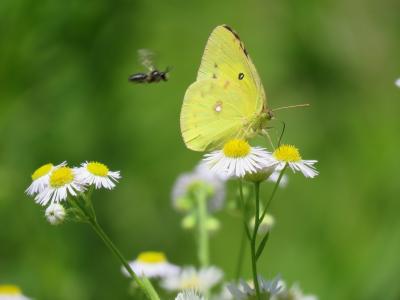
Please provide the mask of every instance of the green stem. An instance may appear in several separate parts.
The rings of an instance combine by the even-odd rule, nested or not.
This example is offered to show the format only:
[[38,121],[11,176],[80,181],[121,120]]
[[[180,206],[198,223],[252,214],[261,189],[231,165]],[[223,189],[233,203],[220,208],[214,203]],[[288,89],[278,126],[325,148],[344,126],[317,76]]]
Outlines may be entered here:
[[207,267],[209,264],[209,240],[207,226],[207,218],[208,214],[207,207],[207,197],[205,193],[198,192],[196,193],[197,203],[197,209],[198,215],[197,213],[198,241],[198,256],[199,262],[201,267]]
[[146,277],[140,278],[137,275],[132,269],[127,261],[122,254],[101,227],[97,221],[97,220],[94,208],[88,194],[86,197],[82,197],[86,203],[83,205],[79,202],[79,198],[77,201],[72,200],[76,206],[74,207],[79,207],[83,214],[87,216],[89,223],[93,229],[100,238],[109,249],[119,260],[126,270],[144,292],[148,299],[153,300],[160,300],[158,295],[151,283]]
[[246,233],[245,229],[243,229],[241,238],[239,251],[236,270],[236,274],[235,278],[237,282],[240,278],[240,277],[242,270],[243,260],[245,252]]
[[240,199],[241,207],[243,215],[243,219],[244,231],[249,241],[251,241],[251,237],[249,228],[248,227],[248,214],[247,201],[245,201],[243,193],[243,184],[242,180],[239,180],[239,187]]
[[260,182],[256,182],[255,185],[255,200],[256,204],[255,211],[255,223],[250,245],[251,251],[252,270],[253,276],[253,280],[257,298],[259,300],[261,300],[261,296],[258,279],[257,272],[257,265],[256,250],[257,234],[260,218],[259,220],[260,202],[259,196],[260,186]]
[[278,188],[285,171],[287,169],[288,165],[287,162],[284,167],[281,171],[279,175],[278,179],[275,185],[268,201],[261,215],[260,219],[260,223],[262,222],[273,199]]

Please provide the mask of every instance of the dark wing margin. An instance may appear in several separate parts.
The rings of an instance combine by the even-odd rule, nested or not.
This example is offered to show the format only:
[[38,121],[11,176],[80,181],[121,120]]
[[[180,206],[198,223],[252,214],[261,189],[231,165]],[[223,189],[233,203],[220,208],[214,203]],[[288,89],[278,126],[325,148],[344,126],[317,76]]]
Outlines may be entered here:
[[238,35],[236,31],[233,30],[230,26],[226,25],[221,25],[233,34],[236,39],[240,42],[240,46],[242,50],[247,57],[249,56],[247,51],[242,41],[241,40],[240,36]]

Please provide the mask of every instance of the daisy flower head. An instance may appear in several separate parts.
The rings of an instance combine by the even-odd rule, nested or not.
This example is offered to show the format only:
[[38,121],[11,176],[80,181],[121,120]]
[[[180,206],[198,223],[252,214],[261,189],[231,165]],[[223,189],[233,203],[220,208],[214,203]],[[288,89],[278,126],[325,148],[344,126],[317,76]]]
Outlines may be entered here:
[[165,277],[161,283],[161,286],[165,289],[171,291],[196,290],[203,293],[206,292],[214,286],[219,283],[223,276],[223,272],[219,268],[211,266],[212,267],[207,267],[197,270],[193,267],[186,267],[179,273],[174,276]]
[[47,208],[45,212],[45,216],[49,223],[53,225],[57,225],[61,224],[64,220],[66,215],[66,211],[64,207],[61,204],[57,203],[51,203]]
[[210,169],[201,162],[192,172],[184,173],[177,178],[172,189],[172,204],[175,209],[182,212],[187,212],[191,210],[195,204],[192,198],[197,189],[206,189],[208,194],[207,205],[209,212],[215,212],[219,210],[223,207],[226,192],[225,183],[226,179],[221,177],[210,171]]
[[25,192],[30,196],[32,196],[43,191],[48,185],[50,175],[52,171],[58,168],[66,165],[66,162],[64,162],[60,164],[55,166],[51,163],[48,163],[43,165],[34,171],[32,175],[31,174],[32,182]]
[[225,176],[229,178],[242,178],[247,174],[256,173],[261,170],[275,164],[275,163],[270,153],[263,148],[259,147],[251,147],[246,140],[238,139],[234,139],[229,141],[224,145],[222,150],[218,150],[205,155],[204,161],[206,162],[212,171],[222,176]]
[[18,286],[12,285],[0,285],[0,300],[30,300],[30,299],[22,294],[22,292]]
[[36,195],[35,200],[38,203],[44,206],[48,204],[49,202],[54,203],[58,203],[62,201],[66,200],[69,195],[76,196],[78,192],[84,191],[84,187],[80,183],[76,181],[76,171],[71,168],[66,166],[62,166],[52,171],[48,179],[48,185],[43,191]]
[[303,160],[298,149],[292,145],[283,144],[276,149],[273,153],[274,158],[278,164],[276,170],[279,172],[284,168],[286,164],[291,168],[293,172],[301,172],[305,177],[309,178],[313,178],[319,174],[314,165],[318,161],[314,160]]
[[395,81],[395,85],[400,88],[400,78],[399,78]]
[[[168,276],[173,276],[179,273],[180,269],[179,267],[173,264],[169,263],[167,259],[165,254],[161,252],[148,251],[146,252],[141,252],[136,259],[136,260],[129,262],[129,264],[135,273],[139,276],[145,276],[149,278],[162,278]],[[130,276],[124,267],[122,267],[122,271],[126,276]]]
[[194,290],[189,290],[181,292],[180,292],[175,299],[176,300],[204,300],[204,297],[203,297]]
[[110,171],[107,166],[99,162],[90,161],[92,162],[85,162],[80,165],[82,167],[76,168],[77,176],[77,181],[84,185],[94,185],[96,189],[102,188],[103,187],[110,190],[114,188],[116,183],[121,177],[119,171]]
[[281,281],[282,289],[275,295],[271,297],[271,300],[318,300],[318,297],[314,295],[304,295],[298,284],[296,284],[292,285],[289,289],[287,288],[285,282]]
[[[254,287],[254,281],[247,282],[241,279],[238,284],[228,284],[226,287],[229,291],[233,299],[242,300],[255,299],[256,291]],[[260,276],[258,276],[258,281],[261,295],[267,295],[271,297],[270,299],[275,299],[274,296],[280,292],[282,288],[281,283],[279,276],[269,281],[266,280]]]

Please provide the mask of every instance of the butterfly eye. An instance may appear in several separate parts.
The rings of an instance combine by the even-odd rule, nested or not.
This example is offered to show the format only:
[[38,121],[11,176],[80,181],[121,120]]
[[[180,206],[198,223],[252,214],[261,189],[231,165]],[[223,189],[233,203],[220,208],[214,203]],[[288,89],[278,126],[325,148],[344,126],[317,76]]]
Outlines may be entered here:
[[238,75],[238,79],[241,80],[244,78],[244,73],[239,73]]

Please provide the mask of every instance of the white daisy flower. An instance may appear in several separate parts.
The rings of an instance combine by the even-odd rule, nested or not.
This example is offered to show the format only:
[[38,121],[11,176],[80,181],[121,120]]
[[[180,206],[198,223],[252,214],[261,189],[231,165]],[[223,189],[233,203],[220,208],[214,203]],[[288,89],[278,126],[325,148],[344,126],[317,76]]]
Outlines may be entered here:
[[395,85],[400,88],[400,78],[395,81]]
[[31,299],[27,297],[22,294],[22,292],[19,287],[18,287],[14,285],[0,285],[0,300],[29,300]]
[[[164,253],[158,252],[149,251],[147,252],[143,252],[139,254],[136,260],[129,262],[129,264],[135,273],[139,276],[145,276],[149,278],[161,278],[169,276],[173,276],[179,273],[180,269],[179,267],[173,264],[169,263]],[[124,267],[122,267],[122,271],[127,277],[131,277]]]
[[281,281],[280,280],[281,289],[279,292],[271,297],[271,300],[318,300],[318,297],[314,295],[304,295],[298,284],[295,284],[290,287],[290,289],[287,289],[285,282]]
[[272,166],[276,163],[269,152],[260,147],[251,147],[246,140],[234,139],[225,144],[222,150],[218,150],[205,155],[204,161],[207,163],[212,171],[222,176],[233,177],[243,177],[247,174],[256,173],[264,168]]
[[114,188],[116,183],[121,177],[119,171],[110,171],[107,166],[101,163],[97,162],[86,162],[81,164],[82,167],[76,168],[77,176],[77,181],[84,185],[94,185],[96,189],[102,188],[103,187],[110,190]]
[[178,294],[175,300],[205,300],[203,299],[205,298],[200,295],[194,290],[187,290],[189,291],[184,291]]
[[295,172],[300,171],[305,177],[309,178],[313,178],[319,174],[314,165],[318,160],[302,160],[298,149],[292,145],[282,145],[273,152],[273,157],[278,164],[275,171],[280,172],[284,167],[287,163],[294,173]]
[[53,203],[49,205],[45,212],[46,219],[47,219],[50,224],[54,225],[58,225],[62,223],[64,221],[66,214],[65,208],[60,204],[58,203]]
[[[247,282],[242,279],[240,279],[238,284],[235,283],[229,284],[225,287],[229,290],[232,298],[226,297],[226,299],[244,300],[255,299],[256,291],[254,287],[254,283],[252,280]],[[265,280],[262,276],[258,275],[259,289],[263,300],[267,294],[269,299],[273,299],[273,296],[280,292],[282,288],[281,283],[280,285],[281,280],[280,280],[279,276],[269,281]]]
[[223,276],[223,272],[219,268],[211,266],[211,267],[202,268],[199,270],[197,270],[193,267],[186,267],[182,269],[180,273],[174,276],[165,277],[161,283],[161,285],[164,289],[172,291],[187,290],[196,290],[202,293],[206,292],[214,286],[219,283]]
[[32,181],[31,185],[27,188],[25,192],[30,196],[32,196],[35,194],[39,193],[45,189],[48,185],[49,178],[52,171],[58,168],[66,165],[66,162],[64,162],[60,164],[55,166],[51,163],[50,163],[43,165],[34,171],[35,172],[31,175]]
[[58,203],[67,199],[68,195],[76,196],[78,192],[84,191],[84,187],[76,181],[76,174],[75,170],[66,166],[62,166],[52,171],[49,177],[48,185],[43,191],[36,195],[35,200],[38,203],[44,206],[48,204],[49,202],[54,203]]
[[211,172],[209,168],[202,163],[200,163],[193,172],[184,173],[177,178],[173,187],[172,194],[172,202],[175,209],[182,212],[188,212],[195,204],[191,198],[190,200],[190,193],[197,187],[202,187],[210,189],[209,193],[210,195],[207,201],[207,207],[210,212],[215,212],[221,209],[224,203],[226,190],[225,187],[225,179],[218,176],[215,173]]

